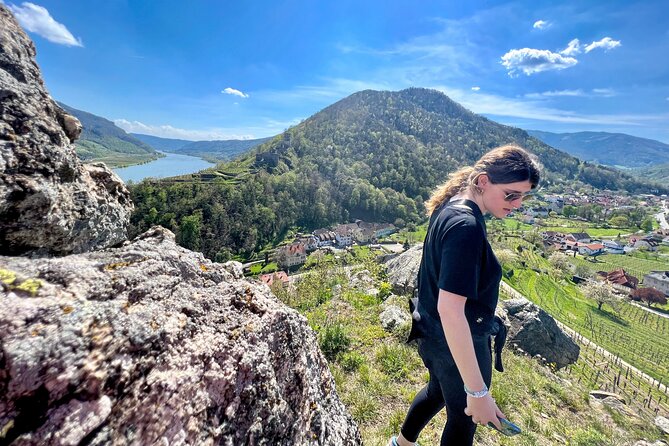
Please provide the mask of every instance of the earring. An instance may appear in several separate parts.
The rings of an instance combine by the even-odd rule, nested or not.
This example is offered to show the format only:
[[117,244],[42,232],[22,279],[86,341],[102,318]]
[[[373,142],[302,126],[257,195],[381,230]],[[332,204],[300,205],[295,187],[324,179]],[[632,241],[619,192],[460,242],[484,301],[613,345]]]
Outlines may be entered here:
[[483,190],[479,185],[475,184],[474,183],[473,187],[476,192],[481,195],[483,194]]

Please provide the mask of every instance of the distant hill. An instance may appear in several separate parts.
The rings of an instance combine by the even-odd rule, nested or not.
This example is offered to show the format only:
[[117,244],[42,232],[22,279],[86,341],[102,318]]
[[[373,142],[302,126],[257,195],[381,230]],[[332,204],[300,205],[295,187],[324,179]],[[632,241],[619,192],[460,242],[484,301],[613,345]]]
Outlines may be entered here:
[[596,132],[556,133],[532,130],[527,130],[529,134],[554,147],[578,157],[583,160],[612,166],[633,167],[647,167],[665,163],[669,163],[669,145],[659,141],[618,133]]
[[269,140],[272,138],[265,138],[246,140],[223,140],[201,141],[191,141],[176,139],[161,138],[149,135],[139,134],[131,134],[138,139],[147,143],[161,150],[176,153],[200,157],[212,161],[224,161],[232,158],[251,149],[256,146]]
[[183,147],[194,142],[194,141],[179,139],[173,139],[158,137],[150,135],[134,133],[130,133],[130,135],[143,142],[159,150],[169,152],[176,152]]
[[102,161],[112,168],[142,163],[154,160],[163,156],[152,147],[127,133],[109,120],[81,110],[75,109],[62,103],[58,103],[62,108],[79,119],[83,126],[83,130],[79,140],[75,142],[76,153],[81,159],[88,162],[97,161]]
[[669,184],[669,163],[666,163],[653,166],[641,168],[631,169],[630,172],[639,178],[656,182],[658,184]]
[[152,184],[142,183],[133,187],[132,192],[136,210],[131,220],[133,234],[141,233],[153,224],[160,224],[176,232],[179,242],[192,249],[201,249],[208,257],[222,261],[237,253],[247,256],[278,239],[291,227],[317,228],[358,218],[367,221],[398,223],[420,222],[424,216],[424,203],[435,186],[445,181],[449,173],[463,165],[472,163],[490,149],[502,144],[515,142],[536,153],[545,167],[544,179],[575,185],[586,183],[601,189],[624,189],[633,192],[647,192],[655,188],[615,169],[584,162],[566,153],[555,149],[519,129],[502,125],[469,111],[438,91],[416,88],[395,92],[362,90],[330,106],[231,162],[212,168],[205,185],[199,181],[170,184],[170,194],[163,194]]

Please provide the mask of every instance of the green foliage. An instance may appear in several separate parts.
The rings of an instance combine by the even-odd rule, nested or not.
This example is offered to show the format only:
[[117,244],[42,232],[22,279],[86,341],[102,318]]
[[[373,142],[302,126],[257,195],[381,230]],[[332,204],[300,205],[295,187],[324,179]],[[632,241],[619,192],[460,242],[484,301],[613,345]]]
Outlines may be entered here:
[[406,378],[408,374],[412,360],[411,351],[408,347],[403,345],[383,344],[377,351],[376,356],[376,360],[381,370],[393,380],[400,380]]
[[200,234],[202,226],[202,218],[201,213],[196,213],[193,215],[182,217],[177,236],[177,242],[187,248],[196,251],[200,249],[201,238]]
[[347,334],[344,326],[340,323],[328,323],[323,327],[319,333],[319,345],[325,357],[332,361],[336,359],[339,354],[345,352],[350,347],[351,341]]
[[389,283],[384,281],[380,283],[379,288],[378,287],[379,292],[377,296],[379,299],[384,300],[389,296],[392,294],[392,285]]
[[347,372],[355,372],[365,363],[365,359],[363,355],[355,351],[351,351],[349,352],[345,352],[341,354],[338,361],[343,370]]
[[639,226],[640,228],[641,229],[647,232],[649,232],[653,230],[654,221],[652,218],[648,217],[643,220]]

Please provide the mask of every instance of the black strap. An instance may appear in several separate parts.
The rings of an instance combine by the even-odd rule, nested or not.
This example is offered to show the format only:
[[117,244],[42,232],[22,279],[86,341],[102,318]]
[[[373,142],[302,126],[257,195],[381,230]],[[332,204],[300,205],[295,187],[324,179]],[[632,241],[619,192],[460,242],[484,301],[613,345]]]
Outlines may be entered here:
[[495,316],[493,324],[494,328],[493,335],[494,333],[494,345],[495,361],[494,368],[499,372],[503,372],[504,370],[502,362],[502,351],[504,347],[506,341],[507,333],[507,328],[503,321],[499,316]]

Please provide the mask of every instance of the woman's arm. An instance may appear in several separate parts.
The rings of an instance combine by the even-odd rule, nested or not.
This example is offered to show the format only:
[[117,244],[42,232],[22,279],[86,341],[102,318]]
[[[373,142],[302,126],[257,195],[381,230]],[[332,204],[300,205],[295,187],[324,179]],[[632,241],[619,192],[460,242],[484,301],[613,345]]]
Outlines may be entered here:
[[[440,289],[437,307],[447,342],[459,371],[467,388],[476,391],[482,390],[485,385],[478,363],[475,352],[470,328],[465,316],[465,310],[466,297]],[[472,416],[473,422],[487,425],[490,421],[501,430],[501,426],[498,417],[506,418],[490,395],[488,394],[480,399],[467,395],[467,406],[464,413]]]

